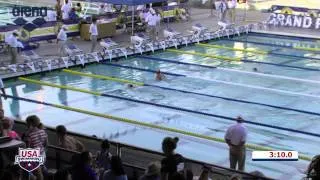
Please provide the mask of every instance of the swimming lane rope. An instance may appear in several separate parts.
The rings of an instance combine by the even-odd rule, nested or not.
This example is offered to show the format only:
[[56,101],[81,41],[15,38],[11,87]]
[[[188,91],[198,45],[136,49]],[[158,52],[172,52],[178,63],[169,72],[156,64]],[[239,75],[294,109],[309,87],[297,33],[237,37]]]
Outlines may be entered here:
[[240,48],[236,48],[224,46],[210,44],[206,44],[201,43],[197,44],[196,45],[204,47],[207,47],[221,49],[225,49],[235,51],[239,51],[252,53],[263,54],[268,54],[268,51],[256,50],[244,49]]
[[181,61],[174,60],[161,58],[145,56],[138,56],[138,58],[150,60],[155,61],[160,61],[178,64],[182,64],[191,66],[204,67],[202,68],[215,69],[225,71],[235,72],[240,73],[253,75],[257,76],[261,76],[274,78],[281,79],[297,81],[303,82],[320,84],[320,81],[305,79],[296,78],[292,77],[285,76],[273,74],[267,74],[259,72],[254,72],[246,71],[235,69],[219,67],[207,65],[198,64],[194,63],[181,62]]
[[[208,57],[215,59],[223,60],[238,61],[248,63],[252,63],[263,64],[277,66],[281,67],[285,67],[299,69],[311,71],[320,71],[320,69],[308,68],[296,66],[286,65],[273,63],[257,61],[243,59],[238,57],[236,58],[221,56],[217,56],[203,53],[195,52],[182,51],[182,50],[169,49],[166,51],[171,52],[172,52],[180,54],[186,54],[199,56]],[[225,57],[223,58],[218,58],[220,57]]]

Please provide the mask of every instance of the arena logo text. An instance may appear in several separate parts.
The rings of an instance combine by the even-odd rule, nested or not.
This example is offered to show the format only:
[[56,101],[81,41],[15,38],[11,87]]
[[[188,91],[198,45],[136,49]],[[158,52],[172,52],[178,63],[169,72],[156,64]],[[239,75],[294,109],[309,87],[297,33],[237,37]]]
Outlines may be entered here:
[[12,15],[16,17],[43,17],[47,16],[48,7],[37,7],[21,6],[14,6],[12,9]]

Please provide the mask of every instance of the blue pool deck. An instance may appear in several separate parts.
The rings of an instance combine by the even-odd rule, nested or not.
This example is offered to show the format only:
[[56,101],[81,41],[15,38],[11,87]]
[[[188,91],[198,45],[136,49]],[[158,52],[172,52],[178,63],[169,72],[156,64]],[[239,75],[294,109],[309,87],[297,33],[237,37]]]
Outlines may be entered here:
[[[177,151],[186,157],[229,167],[227,144],[223,143],[172,132],[129,124],[106,118],[90,115],[32,102],[30,100],[72,107],[103,114],[126,118],[142,122],[216,138],[223,138],[226,130],[229,126],[235,123],[233,119],[240,114],[247,122],[245,124],[249,132],[247,143],[277,150],[296,150],[302,155],[310,158],[319,153],[320,133],[320,111],[318,107],[320,102],[320,52],[301,50],[293,48],[299,46],[307,46],[311,48],[320,48],[320,43],[316,40],[310,39],[292,38],[252,33],[235,38],[210,41],[209,44],[254,50],[268,51],[268,54],[262,54],[194,45],[177,49],[183,52],[195,52],[220,56],[241,58],[241,61],[229,61],[200,56],[167,51],[160,51],[153,54],[132,57],[111,62],[102,62],[88,65],[84,68],[70,68],[74,71],[112,77],[146,83],[132,89],[123,83],[76,75],[61,71],[54,71],[49,73],[27,76],[28,79],[38,80],[52,84],[68,86],[100,93],[96,95],[44,85],[40,86],[35,84],[19,80],[12,80],[6,81],[6,90],[9,95],[24,98],[19,100],[10,98],[4,102],[5,112],[10,116],[19,116],[23,119],[32,114],[37,114],[45,125],[52,127],[63,124],[71,131],[89,135],[93,135],[153,150],[161,151],[161,140],[167,136],[178,136],[181,140],[178,146]],[[301,179],[309,163],[307,160],[291,161],[255,162],[251,160],[251,149],[247,149],[246,171],[261,170],[265,175],[278,179]],[[166,80],[159,82],[154,80],[154,72],[159,68],[166,74]]]

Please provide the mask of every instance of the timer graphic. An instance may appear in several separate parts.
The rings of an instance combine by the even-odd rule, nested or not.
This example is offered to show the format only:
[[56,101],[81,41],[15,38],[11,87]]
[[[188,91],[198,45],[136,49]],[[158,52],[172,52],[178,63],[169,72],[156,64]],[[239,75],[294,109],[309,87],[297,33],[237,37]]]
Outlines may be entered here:
[[252,160],[255,161],[298,161],[298,152],[296,151],[253,151],[252,154]]

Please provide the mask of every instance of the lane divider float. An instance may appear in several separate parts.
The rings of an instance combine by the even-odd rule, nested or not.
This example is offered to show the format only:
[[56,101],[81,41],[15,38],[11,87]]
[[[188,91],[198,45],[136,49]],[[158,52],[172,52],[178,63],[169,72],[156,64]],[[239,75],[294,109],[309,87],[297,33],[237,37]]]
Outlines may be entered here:
[[167,51],[172,52],[183,54],[196,55],[205,57],[209,57],[211,58],[224,60],[233,61],[241,61],[241,58],[237,57],[230,57],[224,56],[220,56],[209,54],[202,53],[196,52],[191,52],[178,50],[172,49],[167,49]]
[[302,47],[296,46],[292,48],[300,50],[311,51],[320,52],[320,48],[312,48]]
[[76,71],[73,71],[68,69],[64,69],[61,71],[68,73],[77,75],[84,76],[84,75],[88,77],[96,78],[100,79],[113,81],[118,82],[131,84],[139,86],[143,86],[144,84],[144,83],[133,81],[122,79],[116,78],[114,77],[104,76],[93,74],[84,73]]
[[236,48],[224,46],[218,45],[208,44],[200,43],[195,45],[199,46],[213,48],[221,49],[225,49],[235,51],[239,51],[252,53],[261,54],[266,54],[270,53],[268,51],[256,50],[244,49],[240,48]]
[[257,76],[261,76],[273,78],[289,80],[298,81],[303,82],[320,84],[320,81],[314,80],[304,79],[291,77],[279,75],[271,74],[267,74],[260,72],[253,72],[240,70],[228,68],[219,67],[207,65],[205,65],[193,63],[182,62],[174,60],[161,58],[152,57],[144,56],[139,56],[139,58],[143,59],[147,60],[145,59],[156,61],[160,61],[178,64],[182,64],[186,65],[203,67],[204,68],[215,69],[225,71],[236,72],[240,73],[253,75]]
[[[195,55],[199,56],[208,57],[215,59],[225,60],[236,61],[240,61],[246,63],[250,63],[263,64],[277,66],[281,67],[285,67],[299,69],[310,71],[320,71],[320,69],[309,68],[296,66],[286,65],[273,63],[257,61],[244,59],[236,57],[236,58],[221,56],[217,56],[209,54],[202,53],[196,52],[192,52],[177,50],[173,49],[169,49],[166,51],[173,52],[183,54]],[[285,56],[292,56],[290,55],[282,55]],[[303,58],[302,55],[301,57]],[[275,54],[274,52],[273,54]],[[276,55],[278,55],[277,53]],[[221,58],[218,58],[219,57]]]

